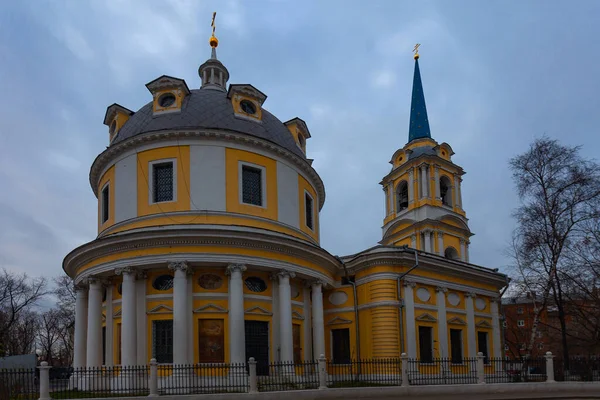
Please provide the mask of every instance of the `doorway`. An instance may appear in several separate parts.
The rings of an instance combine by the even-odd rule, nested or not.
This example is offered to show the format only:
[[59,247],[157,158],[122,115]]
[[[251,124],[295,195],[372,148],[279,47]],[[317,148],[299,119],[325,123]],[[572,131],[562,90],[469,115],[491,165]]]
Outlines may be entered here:
[[246,359],[253,357],[257,363],[257,375],[269,375],[269,323],[261,321],[251,321],[247,320],[245,323],[245,345]]

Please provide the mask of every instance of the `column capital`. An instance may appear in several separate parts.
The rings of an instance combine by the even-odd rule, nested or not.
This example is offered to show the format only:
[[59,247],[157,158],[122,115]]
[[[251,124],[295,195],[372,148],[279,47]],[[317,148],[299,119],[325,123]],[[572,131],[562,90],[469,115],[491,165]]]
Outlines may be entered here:
[[434,231],[432,229],[426,228],[427,229],[423,229],[422,232],[425,234],[430,234]]
[[448,292],[448,288],[446,287],[445,287],[440,286],[436,287],[436,292],[443,292],[444,294]]
[[103,280],[99,277],[95,276],[91,276],[86,278],[86,282],[89,286],[89,289],[91,289],[91,285],[98,284],[100,284],[100,288],[102,286]]
[[136,276],[136,278],[140,280],[147,279],[148,276],[147,271],[143,270],[138,270]]
[[467,241],[465,241],[467,240],[463,238],[459,238],[459,241],[461,245],[465,245]]
[[415,282],[411,280],[404,280],[403,282],[403,286],[407,287],[411,287],[412,288],[416,287],[416,282]]
[[439,172],[440,166],[439,164],[434,164],[435,172]]
[[169,262],[168,267],[169,270],[175,271],[180,270],[187,273],[189,267],[186,261],[171,261],[173,262]]
[[469,298],[475,298],[477,297],[476,293],[472,292],[469,292],[465,293],[465,296]]
[[416,236],[417,238],[416,234],[411,234],[410,237],[412,241],[416,241]]
[[435,231],[435,232],[438,239],[442,239],[444,234],[444,232],[440,230],[439,230]]
[[491,297],[490,300],[491,303],[497,303],[499,304],[501,300],[499,296],[493,296],[495,297]]
[[82,282],[79,283],[74,285],[74,290],[76,294],[87,294],[87,292],[88,288],[86,284]]
[[408,170],[408,174],[411,179],[413,176],[413,169],[411,168]]
[[275,274],[280,278],[293,278],[297,275],[294,272],[283,269],[279,271]]
[[230,275],[234,272],[238,271],[241,273],[245,272],[247,269],[246,265],[242,264],[237,264],[233,263],[235,264],[229,264],[226,269],[226,275]]
[[306,286],[312,288],[316,286],[321,286],[322,289],[325,285],[326,285],[324,281],[320,279],[314,279],[316,280],[306,281],[305,284]]
[[115,275],[127,275],[134,274],[138,271],[133,267],[129,266],[121,268],[116,268],[114,271]]

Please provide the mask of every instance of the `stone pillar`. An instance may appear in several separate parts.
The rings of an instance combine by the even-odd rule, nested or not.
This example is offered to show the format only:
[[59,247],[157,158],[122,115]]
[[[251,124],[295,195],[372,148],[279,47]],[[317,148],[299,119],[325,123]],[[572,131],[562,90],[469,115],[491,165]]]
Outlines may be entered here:
[[241,264],[230,264],[227,268],[226,273],[230,276],[229,287],[229,334],[230,356],[230,363],[234,363],[238,364],[245,363],[245,337],[244,314],[244,308],[243,285],[242,274],[247,269],[245,265]]
[[409,358],[416,358],[417,352],[415,318],[414,295],[413,290],[416,285],[414,282],[404,280],[404,306],[405,310],[406,332],[406,338],[405,347]]
[[465,239],[460,238],[460,258],[461,260],[466,262],[467,261],[466,252],[466,243]]
[[444,256],[444,251],[443,236],[443,232],[441,231],[437,231],[438,249],[438,253],[440,256]]
[[323,300],[322,289],[323,283],[317,280],[311,283],[312,293],[312,311],[313,333],[313,355],[314,359],[318,359],[323,354],[325,354],[325,342],[324,323]]
[[136,272],[133,268],[127,267],[116,271],[117,274],[122,274],[123,278],[122,289],[121,336],[121,366],[132,366],[137,364],[137,349],[136,345],[137,337],[136,282]]
[[392,185],[388,185],[384,188],[385,200],[386,212],[386,216],[388,216],[394,212],[394,207]]
[[188,350],[187,363],[190,364],[194,364],[194,359],[195,355],[193,350],[194,348],[194,338],[193,331],[194,333],[193,302],[193,283],[194,279],[193,272],[192,268],[188,268],[188,272],[186,302],[187,307],[186,312],[186,319],[188,323],[187,333],[187,340],[188,338],[187,346]]
[[492,317],[492,325],[493,347],[493,358],[502,358],[503,345],[501,339],[501,333],[499,311],[499,306],[500,298],[492,298],[490,304],[491,311]]
[[188,333],[187,306],[187,276],[188,266],[185,261],[177,261],[169,263],[169,269],[174,271],[173,290],[173,363],[181,365],[187,363],[188,359],[187,353],[188,353],[187,345],[188,341],[187,337]]
[[428,252],[432,252],[431,234],[431,230],[425,230],[423,231],[424,237],[424,251]]
[[428,181],[427,176],[426,165],[421,165],[420,167],[421,197],[421,198],[425,198],[428,197],[428,189],[427,191]]
[[454,191],[455,203],[458,208],[462,208],[461,194],[460,187],[461,177],[457,174],[455,175],[454,176]]
[[305,284],[303,288],[303,301],[304,323],[303,325],[304,329],[304,341],[303,345],[304,349],[304,353],[303,355],[305,360],[309,360],[314,359],[311,352],[312,346],[312,317],[310,295],[310,287]]
[[73,363],[73,368],[81,368],[86,367],[87,330],[88,308],[88,293],[87,288],[82,285],[75,285],[76,299],[75,322],[74,354]]
[[474,309],[474,298],[476,297],[475,293],[465,293],[466,300],[467,322],[467,339],[468,357],[477,357],[476,346],[476,335]]
[[411,246],[413,249],[417,249],[417,240],[416,240],[417,238],[415,234],[412,234],[411,237]]
[[293,362],[293,344],[292,321],[291,290],[290,283],[290,279],[296,275],[292,272],[283,270],[278,273],[279,283],[279,301],[280,313],[279,317],[280,321],[280,335],[281,357],[281,362]]
[[443,287],[437,287],[436,289],[438,316],[438,334],[439,350],[439,354],[441,358],[445,358],[449,356],[448,339],[447,323],[446,308],[446,298],[447,288]]
[[408,197],[409,205],[413,203],[415,198],[414,193],[414,175],[412,167],[408,172],[408,178],[409,176],[408,185]]
[[114,332],[113,314],[114,316],[113,305],[113,290],[114,284],[109,280],[105,286],[106,293],[106,304],[105,311],[106,309],[105,330],[105,353],[104,357],[106,366],[113,366],[114,364],[113,357],[114,353],[113,330]]
[[439,170],[439,166],[437,165],[435,165],[434,179],[435,193],[435,199],[440,199],[441,194],[440,191],[440,185]]
[[89,290],[88,296],[87,349],[87,367],[100,367],[102,364],[102,293],[103,295],[102,284],[98,278],[88,278]]
[[272,333],[273,347],[274,351],[273,356],[275,362],[279,362],[281,360],[280,351],[281,353],[280,336],[280,322],[279,291],[279,278],[277,274],[272,274],[270,277],[272,281],[272,328],[273,332]]
[[466,241],[465,246],[465,260],[468,264],[469,260],[469,248],[470,242],[468,241]]
[[147,318],[146,295],[147,273],[144,271],[138,271],[136,275],[137,279],[135,283],[136,291],[135,290],[136,304],[136,327],[137,325],[136,340],[137,345],[136,354],[137,365],[146,365],[149,360],[147,353]]

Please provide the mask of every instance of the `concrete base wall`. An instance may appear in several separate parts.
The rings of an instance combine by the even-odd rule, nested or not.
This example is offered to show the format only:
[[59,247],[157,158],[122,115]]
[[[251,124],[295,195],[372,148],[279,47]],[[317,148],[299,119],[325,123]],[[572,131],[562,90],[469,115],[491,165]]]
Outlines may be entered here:
[[[401,398],[425,400],[437,400],[441,398],[445,400],[492,400],[509,399],[513,400],[528,399],[600,399],[600,382],[559,382],[555,383],[521,383],[499,384],[446,385],[419,387],[385,387],[351,388],[278,392],[265,392],[253,394],[226,394],[170,395],[160,396],[159,400],[278,400],[282,398],[291,398],[299,400],[334,399],[361,399],[365,400],[376,399],[396,399]],[[124,397],[120,400],[139,400],[141,397]]]

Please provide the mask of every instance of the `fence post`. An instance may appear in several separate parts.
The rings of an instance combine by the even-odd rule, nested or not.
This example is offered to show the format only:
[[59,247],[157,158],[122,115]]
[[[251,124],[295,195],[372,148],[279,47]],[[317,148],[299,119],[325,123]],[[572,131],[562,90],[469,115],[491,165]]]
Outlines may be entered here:
[[319,389],[327,389],[327,374],[326,367],[327,369],[325,356],[322,353],[319,357],[318,362],[319,384]]
[[39,375],[40,385],[40,395],[39,400],[50,400],[49,385],[49,373],[50,367],[46,361],[42,361],[39,367],[37,367],[40,371]]
[[250,357],[248,362],[249,366],[249,393],[257,393],[258,391],[257,380],[257,363],[255,359],[256,358]]
[[548,351],[545,355],[546,361],[546,373],[547,377],[546,382],[555,382],[554,371],[554,365],[553,361],[554,355],[553,357],[552,352]]
[[409,386],[408,371],[408,357],[406,353],[402,353],[401,356],[401,386]]
[[154,357],[150,361],[150,366],[149,389],[149,396],[147,397],[158,397],[158,380],[157,361]]
[[478,382],[480,384],[484,384],[485,382],[484,358],[484,356],[482,352],[478,352],[477,355],[477,366],[476,370]]

